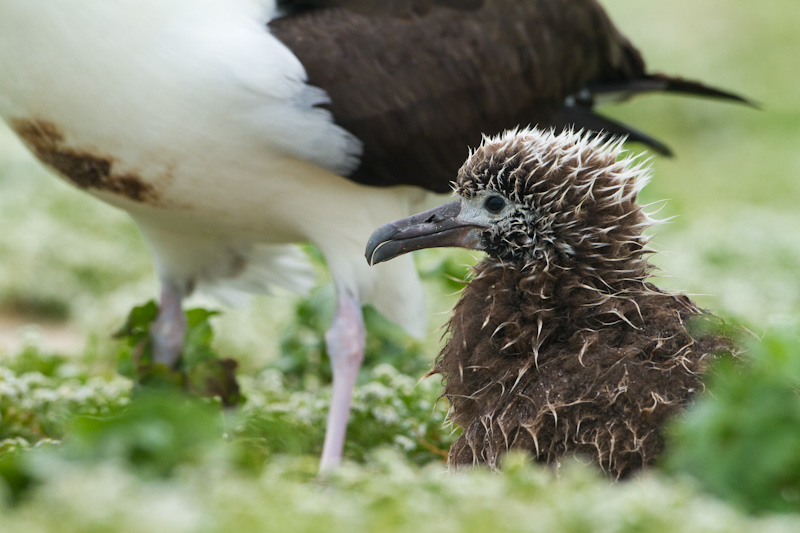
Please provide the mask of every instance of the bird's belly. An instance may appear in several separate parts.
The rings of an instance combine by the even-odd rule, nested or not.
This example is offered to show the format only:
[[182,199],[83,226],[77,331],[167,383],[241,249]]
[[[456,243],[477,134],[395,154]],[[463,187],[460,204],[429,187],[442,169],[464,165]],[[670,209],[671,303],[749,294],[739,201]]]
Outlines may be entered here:
[[[198,147],[197,153],[174,153],[169,147],[146,150],[147,140],[140,140],[128,149],[100,139],[82,143],[69,142],[77,136],[67,127],[46,118],[17,115],[8,119],[9,125],[38,159],[54,171],[55,175],[108,203],[131,213],[135,218],[158,222],[180,231],[248,234],[258,234],[258,240],[264,242],[287,242],[303,240],[302,234],[285,221],[290,218],[283,211],[292,210],[292,195],[283,194],[288,187],[280,185],[285,178],[273,158],[261,152],[247,166],[232,160],[245,157],[232,150],[228,153]],[[252,163],[265,163],[273,168],[258,172]],[[264,209],[256,208],[259,201],[264,201]]]

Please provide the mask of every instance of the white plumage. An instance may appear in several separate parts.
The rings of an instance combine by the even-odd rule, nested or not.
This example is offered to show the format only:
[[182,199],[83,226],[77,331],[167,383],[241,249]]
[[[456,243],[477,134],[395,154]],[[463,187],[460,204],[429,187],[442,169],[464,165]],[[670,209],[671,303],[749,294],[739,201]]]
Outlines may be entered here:
[[[368,268],[361,256],[369,231],[389,218],[413,212],[428,194],[413,188],[387,190],[361,186],[339,176],[356,166],[361,143],[333,123],[329,112],[314,106],[327,100],[323,91],[305,84],[305,70],[291,52],[265,30],[267,21],[276,14],[274,2],[265,0],[195,1],[120,0],[110,3],[82,0],[59,2],[40,0],[7,0],[0,8],[0,113],[8,121],[33,119],[55,124],[64,134],[66,146],[113,159],[114,172],[136,175],[158,190],[158,202],[142,203],[104,191],[88,191],[129,212],[143,232],[153,252],[160,277],[192,283],[229,301],[238,299],[237,292],[259,292],[274,283],[299,292],[310,288],[312,274],[301,253],[287,243],[310,240],[324,253],[337,286],[362,299],[414,334],[424,331],[424,315],[419,284],[411,262],[377,272]],[[381,283],[387,276],[398,283]]]

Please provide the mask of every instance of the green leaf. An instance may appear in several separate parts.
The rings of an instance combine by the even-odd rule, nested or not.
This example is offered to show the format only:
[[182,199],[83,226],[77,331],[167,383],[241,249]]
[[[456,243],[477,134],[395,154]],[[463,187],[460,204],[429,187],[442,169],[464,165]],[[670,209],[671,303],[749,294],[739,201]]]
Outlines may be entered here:
[[218,406],[179,393],[164,391],[148,391],[135,396],[129,405],[118,410],[113,415],[97,417],[83,416],[75,418],[65,444],[65,454],[69,459],[80,461],[115,460],[124,462],[137,472],[146,476],[167,476],[180,464],[202,462],[207,455],[220,445],[223,432],[222,416]]
[[795,332],[770,333],[762,342],[751,342],[750,357],[747,365],[726,362],[715,366],[705,395],[673,426],[666,465],[670,471],[686,473],[698,479],[708,491],[731,500],[749,511],[773,511],[800,512],[800,358],[800,343]]
[[220,357],[213,347],[214,334],[210,319],[220,313],[200,308],[186,311],[186,335],[178,369],[172,369],[162,364],[153,363],[150,329],[158,314],[158,309],[154,300],[132,309],[125,323],[114,335],[124,341],[118,357],[118,373],[136,379],[138,390],[187,390],[199,396],[219,397],[224,405],[237,405],[242,399],[235,374],[237,363],[233,359]]

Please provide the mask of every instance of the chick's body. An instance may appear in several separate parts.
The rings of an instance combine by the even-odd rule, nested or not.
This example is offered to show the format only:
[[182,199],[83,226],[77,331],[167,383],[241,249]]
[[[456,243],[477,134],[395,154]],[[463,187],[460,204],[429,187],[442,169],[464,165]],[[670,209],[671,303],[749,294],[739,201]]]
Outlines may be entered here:
[[464,431],[449,453],[450,466],[485,464],[495,467],[507,449],[526,449],[538,460],[555,463],[563,456],[576,453],[590,458],[613,477],[621,477],[651,463],[663,449],[663,423],[686,406],[687,402],[703,388],[702,377],[712,353],[730,348],[728,339],[713,335],[693,336],[687,325],[692,319],[709,318],[686,296],[665,293],[648,284],[636,298],[607,299],[596,306],[575,305],[565,281],[537,282],[524,269],[489,258],[476,267],[476,277],[465,290],[449,323],[450,338],[434,368],[445,377],[444,395],[451,401],[451,420]]
[[450,466],[486,464],[494,468],[507,449],[525,449],[538,460],[556,464],[566,454],[587,456],[616,479],[651,463],[663,449],[663,424],[703,389],[702,375],[717,353],[732,349],[730,340],[695,322],[717,320],[695,305],[686,295],[664,292],[647,281],[651,268],[645,257],[651,252],[641,231],[655,222],[636,203],[637,194],[648,178],[648,169],[632,157],[621,157],[619,144],[603,145],[583,134],[524,130],[485,140],[461,169],[455,190],[465,202],[490,204],[488,198],[498,195],[506,204],[483,233],[479,247],[490,254],[476,269],[448,324],[449,339],[434,367],[444,377],[444,394],[451,403],[451,420],[464,431],[449,453]]

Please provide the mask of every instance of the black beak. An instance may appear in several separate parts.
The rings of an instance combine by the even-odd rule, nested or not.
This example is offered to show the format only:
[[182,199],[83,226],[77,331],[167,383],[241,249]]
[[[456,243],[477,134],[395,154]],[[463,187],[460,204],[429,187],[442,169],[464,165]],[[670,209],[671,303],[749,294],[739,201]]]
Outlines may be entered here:
[[480,235],[485,226],[461,218],[461,201],[457,200],[431,210],[389,223],[377,229],[371,236],[368,242],[365,255],[368,263],[374,265],[394,258],[403,254],[425,248],[448,247],[477,248],[480,242]]

